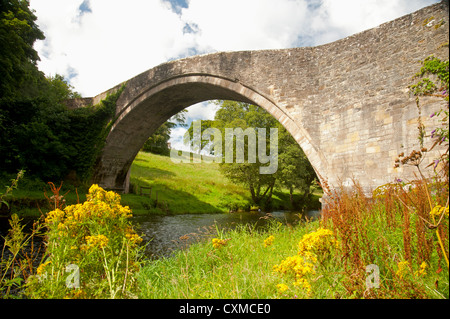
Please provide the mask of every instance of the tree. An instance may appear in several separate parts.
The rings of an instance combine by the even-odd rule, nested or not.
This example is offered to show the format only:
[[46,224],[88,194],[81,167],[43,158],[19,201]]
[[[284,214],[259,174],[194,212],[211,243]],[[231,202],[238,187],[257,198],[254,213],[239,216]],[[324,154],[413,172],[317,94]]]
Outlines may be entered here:
[[[184,144],[189,145],[191,150],[196,153],[200,154],[202,150],[205,151],[212,142],[211,138],[207,139],[202,138],[206,129],[214,127],[214,121],[210,120],[201,120],[201,128],[200,132],[194,132],[194,121],[192,122],[184,136]],[[209,155],[214,155],[214,150],[210,148]],[[200,141],[199,145],[193,141]]]
[[170,138],[171,131],[174,127],[179,126],[185,126],[187,109],[184,109],[170,118],[170,119],[161,125],[149,138],[144,144],[142,148],[143,151],[158,154],[165,155],[169,155],[170,151],[168,142]]
[[37,18],[29,8],[29,1],[23,0],[0,0],[0,74],[1,78],[0,85],[0,98],[15,97],[23,95],[28,92],[30,88],[30,84],[37,85],[44,80],[43,74],[38,71],[36,67],[36,62],[40,59],[33,47],[35,40],[44,40],[44,35],[35,22]]
[[[312,192],[312,187],[315,182],[319,182],[317,176],[312,166],[304,153],[289,133],[285,130],[281,133],[279,144],[283,146],[279,156],[279,166],[277,183],[282,187],[288,188],[290,195],[290,201],[293,208],[303,209],[306,205]],[[300,191],[303,195],[298,202],[295,202],[293,194],[296,189]]]
[[[256,157],[256,161],[252,163],[248,161],[249,140],[248,136],[244,140],[244,163],[236,163],[236,160],[231,163],[220,163],[220,171],[233,182],[244,184],[249,190],[254,204],[269,208],[276,179],[276,174],[260,174],[260,166],[262,165],[258,155]],[[278,123],[272,116],[259,107],[249,104],[232,101],[218,101],[220,107],[215,116],[215,127],[220,129],[224,137],[226,133],[226,128],[239,128],[244,131],[248,128],[264,128],[277,127]],[[236,143],[233,143],[233,159],[237,159],[236,158]],[[221,149],[226,149],[224,145]]]
[[[278,129],[278,169],[273,174],[261,174],[260,169],[262,162],[258,151],[255,164],[248,161],[249,137],[245,138],[244,149],[244,163],[220,163],[220,169],[222,173],[234,182],[243,184],[247,186],[255,205],[270,209],[273,191],[276,186],[289,189],[292,207],[300,205],[294,203],[293,194],[294,190],[299,190],[304,194],[300,204],[305,204],[311,193],[311,186],[317,178],[314,170],[300,147],[286,129],[272,116],[262,108],[249,104],[231,101],[217,101],[220,107],[216,114],[213,126],[220,129],[223,137],[227,128],[239,128],[244,131],[249,128],[266,128],[266,134],[266,154],[270,154],[269,129],[274,128]],[[233,158],[236,159],[236,144],[233,144]],[[259,134],[255,142],[259,145]]]

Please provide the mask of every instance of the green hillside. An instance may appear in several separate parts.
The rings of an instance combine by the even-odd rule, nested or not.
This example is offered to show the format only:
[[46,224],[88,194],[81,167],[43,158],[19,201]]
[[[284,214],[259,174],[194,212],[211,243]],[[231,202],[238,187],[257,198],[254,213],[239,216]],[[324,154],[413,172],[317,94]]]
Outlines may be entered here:
[[[133,206],[136,214],[139,209],[148,209],[153,213],[207,213],[224,212],[233,209],[250,209],[250,204],[246,189],[239,185],[235,185],[222,176],[216,163],[172,163],[170,157],[140,152],[133,163],[131,169],[131,189],[133,194],[123,196],[123,202]],[[145,194],[150,193],[150,189],[141,189],[141,187],[151,187],[151,202],[142,202],[144,195],[139,195],[141,191]],[[138,207],[139,200],[144,207]]]
[[[248,190],[244,186],[234,184],[220,173],[218,163],[173,163],[170,157],[140,152],[134,161],[131,168],[131,194],[123,195],[122,199],[123,203],[130,206],[135,214],[146,213],[169,213],[173,214],[196,213],[215,213],[242,210],[249,210],[251,206],[251,201]],[[273,196],[273,210],[285,209],[290,210],[290,204],[288,191],[275,190]],[[313,194],[309,208],[316,209],[320,207],[319,199],[322,193]],[[151,187],[151,201],[148,195],[140,195],[142,187]],[[143,194],[148,194],[150,189],[142,189]]]

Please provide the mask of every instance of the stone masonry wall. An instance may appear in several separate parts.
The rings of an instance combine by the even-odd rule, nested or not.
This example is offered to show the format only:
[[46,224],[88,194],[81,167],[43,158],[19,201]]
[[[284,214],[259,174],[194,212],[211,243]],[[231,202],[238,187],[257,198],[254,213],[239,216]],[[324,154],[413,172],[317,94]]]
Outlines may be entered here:
[[[414,179],[414,171],[408,167],[393,168],[395,158],[401,152],[408,153],[418,147],[417,126],[419,115],[414,99],[409,93],[408,88],[413,82],[412,77],[421,67],[420,61],[432,54],[448,60],[448,46],[441,47],[443,43],[448,42],[448,3],[439,3],[374,28],[325,45],[292,49],[214,53],[168,62],[147,71],[127,81],[125,89],[118,101],[116,113],[118,117],[107,139],[106,145],[97,165],[93,181],[109,188],[125,188],[128,169],[144,141],[169,117],[184,108],[198,102],[210,99],[232,99],[257,104],[269,111],[283,124],[299,143],[322,179],[326,179],[332,186],[349,185],[353,179],[359,181],[368,192],[375,187],[392,181],[396,178]],[[435,126],[437,120],[428,116],[443,106],[441,98],[422,98],[422,119],[429,133]],[[97,101],[106,96],[106,92],[93,99]],[[431,22],[424,26],[424,21],[430,18]],[[431,161],[438,150],[426,160]],[[444,25],[435,28],[442,20]]]

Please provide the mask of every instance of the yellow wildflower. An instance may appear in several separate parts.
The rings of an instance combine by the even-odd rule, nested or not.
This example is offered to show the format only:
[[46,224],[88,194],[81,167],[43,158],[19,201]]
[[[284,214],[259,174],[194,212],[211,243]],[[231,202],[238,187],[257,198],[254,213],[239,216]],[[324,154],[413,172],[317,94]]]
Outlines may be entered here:
[[102,235],[99,235],[95,236],[87,236],[85,237],[87,244],[87,248],[91,248],[96,247],[103,248],[107,246],[109,240],[106,236]]
[[286,284],[280,283],[282,284],[277,284],[276,286],[278,291],[280,294],[283,293],[289,289],[289,288]]
[[45,220],[46,223],[50,224],[59,222],[62,218],[63,219],[65,214],[64,211],[63,211],[59,209],[55,209],[55,210],[49,212],[46,217]]
[[294,282],[294,286],[299,286],[305,289],[307,294],[311,294],[312,291],[310,283],[304,278],[302,277],[300,278],[299,278]]
[[142,242],[143,240],[138,234],[134,233],[134,231],[133,230],[128,228],[127,230],[126,228],[125,236],[131,243],[132,244],[138,244]]
[[294,255],[296,256],[292,256],[285,258],[287,259],[282,260],[280,264],[273,267],[273,270],[282,274],[288,274],[293,275],[295,279],[294,286],[300,286],[310,290],[310,286],[305,277],[309,274],[314,274],[315,272],[312,263],[308,262],[305,258],[299,255]]
[[45,262],[44,263],[39,265],[36,271],[36,272],[38,275],[42,275],[44,272],[45,267],[52,262],[50,261],[52,260],[49,260]]
[[321,228],[316,231],[305,235],[304,235],[298,245],[299,250],[298,254],[302,254],[305,252],[313,252],[317,253],[322,252],[329,251],[331,247],[338,247],[339,243],[334,237],[332,230]]
[[424,260],[420,266],[420,269],[417,271],[415,273],[416,276],[425,276],[427,274],[426,269],[428,266],[426,262]]
[[216,238],[214,238],[213,237],[212,242],[213,247],[217,249],[223,246],[226,246],[228,240],[224,240]]
[[444,213],[444,214],[447,218],[449,215],[449,208],[447,207],[443,207],[440,205],[438,205],[434,207],[433,208],[430,212],[431,217],[432,216],[439,217]]
[[311,286],[307,278],[310,274],[315,274],[314,264],[319,260],[317,254],[330,251],[331,247],[339,247],[339,242],[335,239],[332,231],[324,228],[319,228],[317,231],[304,235],[298,245],[298,254],[287,258],[281,261],[281,263],[273,267],[273,271],[293,276],[295,279],[293,283],[294,286],[301,287],[305,290],[307,294],[311,294],[312,291]]
[[268,246],[272,245],[273,242],[275,238],[272,234],[271,236],[270,236],[266,239],[264,241],[264,247],[268,247]]
[[402,262],[398,262],[398,269],[396,273],[400,278],[404,278],[402,277],[407,274],[409,270],[409,262],[407,261],[400,261]]

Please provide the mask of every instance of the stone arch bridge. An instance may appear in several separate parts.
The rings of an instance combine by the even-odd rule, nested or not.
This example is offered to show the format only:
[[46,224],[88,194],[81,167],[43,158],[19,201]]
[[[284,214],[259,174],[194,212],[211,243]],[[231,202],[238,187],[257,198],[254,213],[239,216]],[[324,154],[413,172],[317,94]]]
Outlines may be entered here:
[[[402,152],[408,153],[418,147],[417,132],[419,114],[414,98],[409,94],[408,86],[413,83],[412,77],[421,67],[420,61],[432,54],[448,59],[448,46],[440,46],[448,40],[448,2],[441,2],[374,28],[325,45],[289,49],[214,53],[167,62],[151,69],[127,81],[126,86],[117,102],[116,117],[101,154],[97,161],[92,182],[108,188],[128,192],[129,170],[135,157],[148,137],[164,122],[179,111],[198,102],[215,99],[235,100],[258,105],[274,116],[292,135],[306,154],[322,182],[326,180],[330,186],[349,185],[352,179],[357,180],[367,192],[398,177],[404,179],[413,178],[414,170],[407,167],[393,168],[395,158]],[[430,133],[437,121],[428,115],[442,107],[443,99],[430,97],[422,99],[421,118]],[[76,101],[79,105],[98,102],[121,85],[95,97]]]

